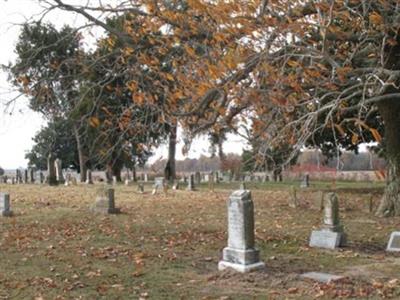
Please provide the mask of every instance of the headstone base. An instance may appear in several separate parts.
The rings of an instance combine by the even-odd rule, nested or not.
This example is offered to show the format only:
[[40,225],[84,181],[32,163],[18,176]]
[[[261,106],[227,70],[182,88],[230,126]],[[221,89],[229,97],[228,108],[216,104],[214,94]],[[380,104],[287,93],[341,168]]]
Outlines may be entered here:
[[255,264],[250,264],[246,265],[233,263],[224,261],[220,261],[218,265],[218,270],[221,271],[222,271],[228,268],[233,269],[238,272],[242,273],[246,273],[254,271],[261,270],[265,268],[265,263],[261,262],[253,263]]
[[344,245],[346,241],[345,234],[342,232],[335,232],[327,230],[321,230],[317,231],[312,231],[312,232],[309,245],[311,247],[323,248],[328,249],[335,249]]
[[227,268],[231,268],[243,273],[264,268],[265,264],[259,260],[259,250],[253,249],[249,249],[245,250],[235,249],[229,247],[223,248],[223,260],[219,262],[218,267],[219,270],[223,270]]

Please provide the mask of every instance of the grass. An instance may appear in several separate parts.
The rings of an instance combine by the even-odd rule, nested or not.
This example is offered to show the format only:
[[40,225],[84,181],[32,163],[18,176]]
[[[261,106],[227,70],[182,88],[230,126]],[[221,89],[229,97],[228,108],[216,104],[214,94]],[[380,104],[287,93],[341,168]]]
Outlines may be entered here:
[[[341,216],[349,238],[348,246],[336,252],[309,248],[308,241],[312,229],[320,226],[321,214],[314,200],[317,188],[331,188],[318,182],[314,188],[298,191],[301,206],[295,210],[287,206],[289,183],[251,184],[256,216],[256,243],[267,266],[266,271],[242,275],[231,271],[217,272],[217,265],[226,242],[226,201],[235,184],[219,184],[213,193],[203,184],[197,192],[171,191],[152,196],[147,185],[145,194],[136,194],[136,187],[116,186],[116,203],[123,213],[119,215],[97,215],[88,210],[95,200],[96,186],[54,187],[35,185],[0,185],[0,191],[10,191],[14,218],[0,218],[0,299],[243,299],[312,299],[317,296],[323,299],[336,297],[363,298],[400,297],[399,255],[384,252],[389,233],[399,227],[399,218],[379,219],[365,211],[365,190],[369,185],[344,182],[337,185],[341,202]],[[347,276],[346,281],[327,285],[301,280],[298,275],[310,271],[322,271]],[[379,192],[372,195],[376,204],[379,199]]]

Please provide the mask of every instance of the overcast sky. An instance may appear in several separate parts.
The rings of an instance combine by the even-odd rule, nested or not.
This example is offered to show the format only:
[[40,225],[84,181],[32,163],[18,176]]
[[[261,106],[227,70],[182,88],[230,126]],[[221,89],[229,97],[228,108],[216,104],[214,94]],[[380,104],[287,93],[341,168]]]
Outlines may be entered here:
[[[5,74],[0,73],[0,166],[7,169],[12,169],[20,167],[26,167],[25,152],[31,148],[33,144],[32,139],[33,135],[47,122],[38,114],[28,109],[26,99],[20,98],[7,108],[3,105],[17,95],[12,92],[12,87],[8,85]],[[0,0],[0,64],[6,64],[16,58],[13,49],[18,38],[19,28],[17,24],[21,24],[32,16],[39,15],[42,9],[35,0],[10,0],[8,1]],[[57,25],[61,25],[65,23],[76,26],[82,25],[86,22],[84,19],[70,13],[59,11],[53,11],[46,19]],[[204,137],[196,140],[192,145],[189,157],[194,158],[203,154],[208,155],[208,146],[207,139]],[[225,152],[242,153],[243,142],[237,137],[230,136],[228,142],[224,144]],[[162,157],[166,157],[167,147],[162,145],[157,151],[156,155],[151,160],[153,161]],[[178,143],[177,159],[183,159],[182,150],[182,143]]]

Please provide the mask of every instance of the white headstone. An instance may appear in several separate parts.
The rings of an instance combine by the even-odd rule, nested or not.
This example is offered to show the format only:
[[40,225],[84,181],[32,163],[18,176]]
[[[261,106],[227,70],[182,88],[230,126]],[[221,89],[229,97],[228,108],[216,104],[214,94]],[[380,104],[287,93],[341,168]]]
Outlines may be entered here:
[[254,246],[254,209],[250,191],[246,190],[239,190],[232,193],[228,202],[228,246],[223,251],[223,259],[219,262],[218,267],[219,270],[223,270],[227,268],[231,268],[239,272],[248,272],[264,268],[265,264],[259,260],[259,251]]

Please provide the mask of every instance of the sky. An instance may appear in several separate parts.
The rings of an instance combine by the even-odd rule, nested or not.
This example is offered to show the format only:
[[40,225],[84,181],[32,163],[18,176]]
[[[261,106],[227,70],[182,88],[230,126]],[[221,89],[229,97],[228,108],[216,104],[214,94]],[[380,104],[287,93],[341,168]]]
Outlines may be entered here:
[[[32,111],[28,108],[26,99],[20,97],[9,106],[4,105],[19,95],[13,91],[13,87],[7,82],[7,75],[0,71],[0,167],[7,169],[13,169],[27,166],[27,160],[25,160],[25,154],[33,145],[32,138],[41,127],[46,125],[46,121],[42,118],[40,114]],[[15,60],[15,55],[13,51],[17,40],[20,28],[17,24],[21,24],[32,16],[37,18],[42,10],[37,0],[0,0],[0,65],[6,64]],[[45,18],[58,26],[66,23],[70,25],[77,26],[83,25],[86,21],[82,18],[71,13],[60,11],[54,11]],[[200,137],[193,142],[191,149],[187,157],[191,158],[195,158],[201,155],[209,155],[208,151],[209,145],[206,137]],[[240,138],[230,135],[224,147],[226,153],[241,153],[244,143]],[[158,159],[167,157],[167,145],[160,147],[150,161],[154,161]],[[182,141],[177,144],[177,159],[183,159],[186,157],[182,155]]]

